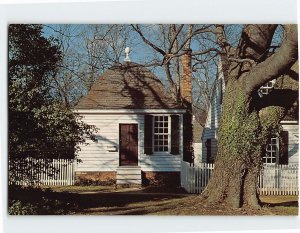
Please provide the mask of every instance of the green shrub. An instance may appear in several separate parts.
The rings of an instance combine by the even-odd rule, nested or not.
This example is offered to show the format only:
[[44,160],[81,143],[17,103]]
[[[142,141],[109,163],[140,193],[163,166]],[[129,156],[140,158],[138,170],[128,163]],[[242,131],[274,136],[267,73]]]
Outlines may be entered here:
[[37,206],[35,206],[30,203],[24,203],[19,200],[14,200],[10,202],[9,201],[8,214],[11,215],[32,215],[37,214]]

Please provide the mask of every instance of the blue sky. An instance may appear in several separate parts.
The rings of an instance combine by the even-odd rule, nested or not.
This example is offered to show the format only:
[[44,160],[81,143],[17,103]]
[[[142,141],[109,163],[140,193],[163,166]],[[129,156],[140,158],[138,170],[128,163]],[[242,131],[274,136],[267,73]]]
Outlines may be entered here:
[[[160,62],[162,59],[162,55],[154,51],[149,45],[145,44],[139,35],[135,32],[129,32],[126,46],[130,47],[131,51],[129,56],[132,62],[135,62],[143,65],[150,62],[155,57],[159,58]],[[86,50],[84,46],[84,42],[77,37],[75,37],[91,25],[85,24],[69,24],[69,32],[71,40],[70,48],[77,53],[81,53],[82,59],[86,59]],[[227,39],[232,46],[237,46],[243,26],[242,24],[226,24]],[[159,36],[158,38],[159,29],[158,25],[141,25],[145,27],[143,31],[145,37],[157,45],[161,42]],[[214,42],[215,41],[214,34],[212,34],[211,40],[208,39],[196,41],[192,40],[191,47],[193,52],[210,48],[216,46]],[[58,37],[62,35],[56,31],[62,25],[56,24],[48,24],[50,25],[45,25],[43,30],[46,37]],[[148,68],[163,82],[167,85],[166,77],[164,68],[159,66]],[[216,76],[217,70],[216,62],[208,62],[210,79],[209,84],[211,86]],[[282,33],[281,28],[278,28],[276,35],[273,40],[273,44],[278,44],[281,39],[280,33]],[[192,74],[201,80],[204,80],[204,72],[198,71]],[[119,62],[123,62],[126,53],[122,50],[122,55],[120,58]],[[100,28],[104,27],[108,27],[111,25],[105,24],[107,25],[102,24]],[[124,35],[117,35],[121,41]],[[99,75],[105,70],[99,70],[98,76]],[[91,35],[89,31],[87,36],[93,36]],[[77,67],[78,70],[83,67]],[[72,68],[76,69],[76,66]],[[197,95],[196,91],[195,95]]]

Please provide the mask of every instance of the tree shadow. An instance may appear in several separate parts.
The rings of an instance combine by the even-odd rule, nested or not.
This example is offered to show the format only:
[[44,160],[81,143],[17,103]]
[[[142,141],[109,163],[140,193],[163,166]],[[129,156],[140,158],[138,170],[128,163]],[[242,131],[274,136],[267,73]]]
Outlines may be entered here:
[[55,192],[50,189],[30,188],[20,188],[18,187],[13,189],[9,190],[9,203],[13,200],[18,200],[23,203],[35,206],[37,210],[34,214],[37,215],[74,214],[88,214],[92,212],[102,214],[144,214],[151,213],[153,208],[162,208],[165,204],[161,202],[176,199],[180,199],[186,197],[187,194],[159,193],[152,193],[148,191],[134,190],[115,192],[100,191],[92,192],[77,192],[77,193],[62,191],[64,192]]
[[262,206],[277,207],[281,206],[282,207],[297,207],[299,206],[298,201],[281,201],[283,202],[274,203],[262,202]]
[[88,208],[111,207],[124,207],[131,204],[139,204],[147,202],[158,202],[166,200],[170,200],[175,197],[178,198],[182,198],[187,196],[183,194],[182,196],[178,195],[155,193],[145,193],[134,191],[128,191],[126,192],[106,193],[100,192],[96,193],[80,194],[74,194],[73,199],[76,199],[79,208],[83,210]]
[[121,95],[125,97],[129,97],[131,101],[125,108],[143,109],[152,107],[156,108],[167,109],[171,107],[166,103],[172,98],[168,94],[160,80],[153,74],[148,70],[141,66],[140,66],[133,63],[121,66],[119,71],[122,75],[122,79],[125,87],[121,91]]
[[111,207],[103,209],[92,208],[84,211],[84,214],[93,214],[98,213],[102,215],[139,215],[154,214],[159,211],[162,211],[170,209],[165,203],[161,203],[155,204],[157,203],[151,203],[151,205],[147,206],[142,205],[138,206],[137,205],[131,206],[115,207]]

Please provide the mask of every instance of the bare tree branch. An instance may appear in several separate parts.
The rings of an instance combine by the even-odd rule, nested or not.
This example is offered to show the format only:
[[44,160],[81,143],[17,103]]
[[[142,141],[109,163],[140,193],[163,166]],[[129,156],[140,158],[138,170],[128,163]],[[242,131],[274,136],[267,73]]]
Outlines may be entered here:
[[247,62],[251,64],[251,66],[257,63],[254,61],[255,60],[245,58],[243,59],[229,57],[228,60],[231,61],[239,63],[242,63]]
[[230,45],[227,41],[226,36],[225,38],[224,25],[222,24],[216,24],[215,32],[217,40],[217,43],[221,48],[223,54],[227,54],[230,50],[231,46]]
[[[178,49],[178,37],[179,33],[182,29],[184,25],[183,23],[178,30],[176,30],[176,26],[177,25],[173,24],[172,23],[170,32],[171,30],[172,41],[169,50],[170,52],[177,51]],[[180,70],[179,57],[176,57],[174,60],[174,68],[175,78],[176,90],[177,94],[179,94],[180,80]]]
[[284,25],[285,33],[285,37],[281,46],[275,53],[264,61],[260,63],[252,69],[246,80],[246,92],[249,96],[254,91],[261,87],[265,83],[274,79],[285,73],[298,59],[298,53],[297,30],[297,25]]
[[[164,64],[169,62],[174,58],[180,57],[187,53],[186,51],[181,52],[183,53],[167,54],[165,55],[165,59],[163,63]],[[205,50],[192,53],[191,55],[193,56],[202,55],[212,52],[217,52],[217,53],[221,52],[219,50],[214,48],[210,48],[210,49]]]
[[192,37],[196,36],[198,34],[202,33],[206,33],[210,32],[212,33],[215,31],[207,28],[209,27],[205,27],[205,28],[198,29],[196,30],[186,37],[185,41],[183,42],[176,53],[177,53],[182,50],[182,49],[186,47],[187,43],[189,46],[189,41],[190,41]]
[[177,42],[177,47],[176,52],[178,49],[178,36],[184,26],[184,24],[181,24],[179,28],[178,29],[177,31],[176,29],[176,25],[173,25],[174,29],[175,29],[173,33],[172,43],[171,41],[169,49],[168,53],[171,53],[172,50],[175,42],[175,45]]
[[190,49],[192,34],[193,36],[193,29],[194,25],[192,24],[190,24],[188,29],[187,38],[185,45],[184,44],[185,49]]
[[164,56],[166,55],[166,52],[161,49],[155,45],[147,39],[145,38],[138,25],[134,26],[135,25],[131,24],[132,28],[140,35],[143,41],[154,49],[158,52]]
[[172,92],[176,98],[177,94],[177,88],[172,78],[172,76],[170,70],[169,63],[165,63],[167,64],[164,64],[165,68],[166,76],[171,88]]

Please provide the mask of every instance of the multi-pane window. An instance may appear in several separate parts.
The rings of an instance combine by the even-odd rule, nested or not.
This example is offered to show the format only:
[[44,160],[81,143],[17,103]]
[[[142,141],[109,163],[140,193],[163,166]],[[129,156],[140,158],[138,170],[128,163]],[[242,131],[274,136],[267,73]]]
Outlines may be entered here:
[[269,144],[267,144],[265,153],[263,157],[263,163],[268,164],[274,164],[278,163],[279,147],[279,139],[276,137],[273,138],[272,137]]
[[169,150],[169,117],[167,116],[154,116],[154,127],[153,138],[154,152],[168,152]]
[[261,87],[258,92],[261,97],[265,95],[269,94],[274,87],[275,81],[277,80],[272,80],[268,82]]

